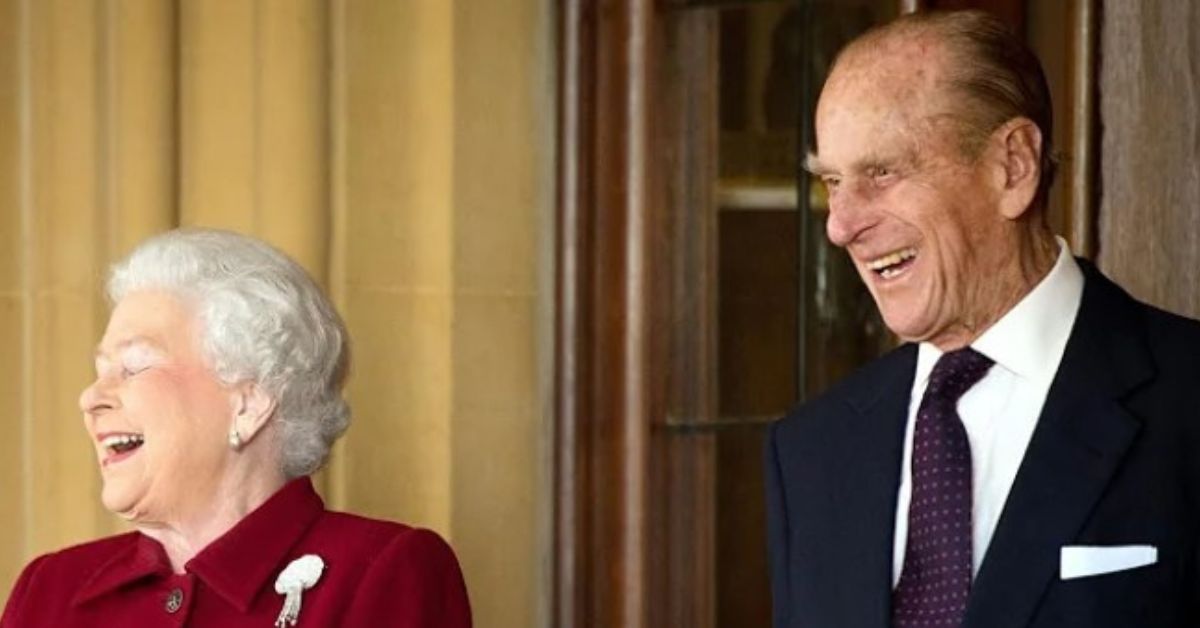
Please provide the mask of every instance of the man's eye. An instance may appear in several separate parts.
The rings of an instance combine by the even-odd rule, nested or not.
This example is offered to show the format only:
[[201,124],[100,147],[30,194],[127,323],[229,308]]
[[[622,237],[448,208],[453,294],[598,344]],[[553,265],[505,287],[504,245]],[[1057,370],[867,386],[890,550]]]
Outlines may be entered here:
[[840,177],[825,176],[827,177],[822,177],[822,181],[828,189],[834,189],[838,187],[842,181]]
[[881,179],[889,177],[895,174],[892,169],[885,167],[875,167],[870,170],[868,174],[873,179]]

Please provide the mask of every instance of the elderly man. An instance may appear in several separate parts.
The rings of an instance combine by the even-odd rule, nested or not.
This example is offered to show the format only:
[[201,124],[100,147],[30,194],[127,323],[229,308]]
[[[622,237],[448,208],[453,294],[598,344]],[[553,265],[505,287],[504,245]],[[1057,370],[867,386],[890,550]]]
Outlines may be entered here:
[[841,53],[823,89],[816,114],[817,149],[807,164],[829,189],[828,237],[849,253],[891,330],[907,342],[771,427],[765,452],[775,625],[825,628],[954,626],[985,627],[1200,626],[1200,324],[1139,304],[1084,260],[1076,260],[1047,227],[1043,212],[1052,175],[1051,106],[1038,59],[1009,31],[986,13],[969,12],[909,15],[858,38]]

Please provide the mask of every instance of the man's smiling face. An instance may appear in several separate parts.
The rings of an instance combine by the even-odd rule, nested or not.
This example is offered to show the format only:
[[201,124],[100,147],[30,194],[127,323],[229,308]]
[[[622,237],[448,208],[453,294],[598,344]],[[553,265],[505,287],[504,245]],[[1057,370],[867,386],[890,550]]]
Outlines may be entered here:
[[836,66],[821,95],[815,122],[820,152],[810,157],[809,168],[825,182],[829,193],[828,237],[834,244],[846,249],[876,302],[888,327],[904,340],[940,342],[993,317],[994,313],[983,311],[993,300],[979,294],[987,291],[988,278],[1008,254],[1010,242],[1005,238],[1005,220],[997,209],[987,169],[964,154],[944,84],[937,76],[944,57],[936,48],[910,43],[853,55]]

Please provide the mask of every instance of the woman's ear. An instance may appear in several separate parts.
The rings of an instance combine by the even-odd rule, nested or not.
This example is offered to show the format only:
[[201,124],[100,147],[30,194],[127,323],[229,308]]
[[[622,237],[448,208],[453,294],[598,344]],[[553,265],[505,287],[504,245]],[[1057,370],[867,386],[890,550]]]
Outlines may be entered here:
[[248,381],[237,385],[235,392],[235,410],[232,427],[243,444],[248,443],[265,427],[275,412],[277,402],[259,383]]
[[1029,118],[1017,117],[1004,124],[993,133],[993,145],[999,149],[999,161],[1001,180],[999,206],[1001,214],[1011,220],[1016,220],[1028,212],[1037,194],[1041,175],[1041,159],[1043,148],[1043,139],[1040,129]]

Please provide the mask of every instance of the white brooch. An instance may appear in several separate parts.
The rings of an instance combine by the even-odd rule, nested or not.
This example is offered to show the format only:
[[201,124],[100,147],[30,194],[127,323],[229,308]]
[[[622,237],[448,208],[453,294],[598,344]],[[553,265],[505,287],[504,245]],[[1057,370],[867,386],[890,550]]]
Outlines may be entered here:
[[313,587],[321,577],[325,564],[319,556],[312,554],[308,554],[291,562],[280,574],[275,583],[276,592],[285,596],[283,607],[274,625],[278,628],[297,625],[301,604],[302,592]]

